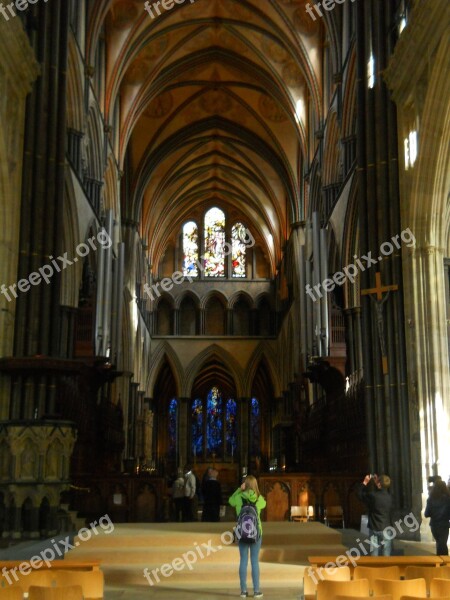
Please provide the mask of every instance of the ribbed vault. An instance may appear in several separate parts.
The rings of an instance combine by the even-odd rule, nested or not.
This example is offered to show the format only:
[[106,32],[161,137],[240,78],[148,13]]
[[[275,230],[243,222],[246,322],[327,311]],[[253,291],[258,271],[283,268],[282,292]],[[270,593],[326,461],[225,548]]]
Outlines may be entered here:
[[308,126],[319,127],[322,116],[321,72],[322,66],[323,22],[313,21],[305,11],[306,0],[198,0],[177,5],[152,19],[140,0],[102,0],[94,4],[95,17],[87,41],[91,64],[95,64],[95,49],[101,36],[106,38],[107,62],[105,108],[106,119],[112,125],[116,114],[115,109],[120,98],[119,166],[125,175],[122,213],[139,224],[141,236],[148,244],[150,263],[156,268],[169,245],[174,245],[183,221],[213,205],[218,205],[229,214],[252,226],[274,273],[280,261],[291,223],[303,218],[300,193],[303,158],[309,151],[306,144]]

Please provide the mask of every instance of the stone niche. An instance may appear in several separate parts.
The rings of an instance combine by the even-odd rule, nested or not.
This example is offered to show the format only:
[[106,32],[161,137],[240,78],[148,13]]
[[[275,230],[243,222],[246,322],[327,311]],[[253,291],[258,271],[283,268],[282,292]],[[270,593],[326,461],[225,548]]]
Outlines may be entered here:
[[69,487],[70,461],[76,439],[75,423],[65,421],[40,421],[25,422],[0,422],[0,531],[3,538],[36,538],[52,536],[58,533],[58,511],[61,493]]

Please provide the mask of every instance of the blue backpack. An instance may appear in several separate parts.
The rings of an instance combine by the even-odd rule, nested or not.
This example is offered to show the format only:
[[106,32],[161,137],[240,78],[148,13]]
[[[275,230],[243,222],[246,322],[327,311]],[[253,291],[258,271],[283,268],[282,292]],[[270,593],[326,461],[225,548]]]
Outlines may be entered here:
[[244,499],[242,507],[237,519],[237,523],[235,527],[235,534],[236,540],[244,543],[251,544],[256,543],[261,537],[257,510],[255,504]]

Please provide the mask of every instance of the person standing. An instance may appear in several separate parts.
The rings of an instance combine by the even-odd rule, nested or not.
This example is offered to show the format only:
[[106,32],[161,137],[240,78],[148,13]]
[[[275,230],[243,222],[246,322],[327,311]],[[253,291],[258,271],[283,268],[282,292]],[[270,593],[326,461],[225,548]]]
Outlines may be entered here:
[[222,502],[222,498],[221,485],[217,479],[218,475],[218,471],[212,468],[209,473],[209,479],[205,481],[202,487],[203,489],[203,502],[204,500],[202,515],[202,521],[207,522],[220,522],[220,506]]
[[[359,492],[359,497],[368,507],[368,525],[370,537],[370,554],[374,556],[390,556],[392,551],[392,539],[385,534],[385,529],[391,525],[392,496],[389,492],[391,481],[390,477],[386,475],[379,475],[366,475],[361,485]],[[368,490],[368,484],[372,479],[374,486],[373,490]]]
[[186,464],[184,470],[184,502],[183,521],[188,522],[193,521],[193,501],[195,496],[196,490],[196,480],[191,467],[189,464]]
[[178,522],[182,521],[184,513],[185,483],[182,470],[178,470],[178,475],[174,482],[172,486],[172,497],[174,505],[174,511],[175,521]]
[[254,544],[243,543],[240,539],[239,544],[240,559],[239,570],[239,575],[241,591],[240,596],[242,598],[248,597],[247,584],[248,555],[250,554],[253,587],[254,591],[254,598],[262,598],[263,594],[260,590],[259,554],[262,541],[262,528],[260,516],[261,510],[265,508],[266,504],[264,497],[260,494],[256,478],[252,475],[248,475],[242,484],[232,495],[229,499],[229,504],[234,507],[238,517],[244,503],[253,503],[257,511],[260,537]]
[[429,493],[424,515],[426,517],[430,517],[430,526],[432,534],[436,542],[436,555],[449,555],[448,545],[450,510],[450,493],[444,481],[440,480],[436,480]]

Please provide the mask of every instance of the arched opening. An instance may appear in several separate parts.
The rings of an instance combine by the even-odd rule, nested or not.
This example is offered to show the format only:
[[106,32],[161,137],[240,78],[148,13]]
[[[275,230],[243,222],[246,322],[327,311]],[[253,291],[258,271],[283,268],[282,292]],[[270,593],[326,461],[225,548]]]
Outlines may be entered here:
[[25,537],[29,537],[32,531],[32,517],[33,507],[32,502],[30,498],[26,498],[22,505],[21,510],[21,515],[22,531]]
[[218,336],[225,335],[226,331],[225,310],[221,301],[217,296],[213,296],[208,302],[205,311],[205,335]]
[[166,336],[173,335],[173,310],[170,302],[164,298],[158,303],[157,312],[156,334]]
[[51,518],[50,504],[48,498],[44,497],[41,503],[39,510],[39,529],[41,537],[43,538],[47,537],[51,529],[52,529]]
[[193,336],[198,333],[198,313],[197,306],[194,300],[191,296],[187,296],[181,301],[179,312],[179,335]]
[[247,336],[251,334],[251,312],[250,307],[247,300],[241,295],[238,300],[235,304],[233,308],[233,335],[240,336]]

